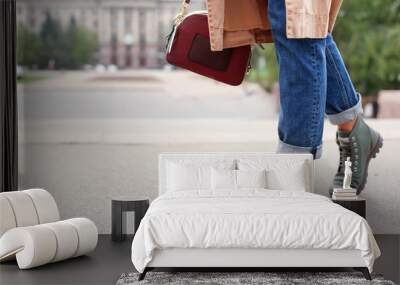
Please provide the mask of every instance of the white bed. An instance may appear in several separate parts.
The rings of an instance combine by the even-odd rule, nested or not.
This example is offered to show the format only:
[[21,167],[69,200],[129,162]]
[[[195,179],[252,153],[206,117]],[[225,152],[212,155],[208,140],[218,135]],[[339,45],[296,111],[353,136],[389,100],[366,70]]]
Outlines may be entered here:
[[[356,214],[343,208],[320,195],[313,194],[314,166],[311,155],[291,155],[260,153],[169,153],[159,155],[159,189],[160,195],[151,205],[139,227],[132,244],[132,262],[143,278],[147,270],[157,267],[299,267],[349,267],[360,268],[368,279],[375,260],[381,254],[366,220]],[[235,175],[233,179],[234,187],[230,184],[231,175]],[[264,175],[267,183],[261,188],[260,183],[264,183]],[[209,176],[208,168],[212,169]]]

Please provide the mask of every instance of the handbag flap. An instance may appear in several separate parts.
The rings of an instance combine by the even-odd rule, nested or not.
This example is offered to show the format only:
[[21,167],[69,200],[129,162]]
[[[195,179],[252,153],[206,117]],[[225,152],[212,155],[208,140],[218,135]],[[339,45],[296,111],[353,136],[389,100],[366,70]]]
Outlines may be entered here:
[[232,85],[238,85],[242,82],[248,67],[251,51],[251,47],[248,45],[231,48],[220,51],[211,51],[209,35],[208,22],[207,14],[195,14],[185,17],[183,21],[174,28],[169,38],[169,44],[167,48],[167,53],[166,58],[168,63],[191,71],[204,76]]
[[232,55],[232,49],[225,49],[221,51],[211,51],[210,42],[208,38],[200,34],[196,34],[193,39],[188,55],[188,58],[193,62],[206,67],[216,70],[220,71],[224,71],[228,68]]

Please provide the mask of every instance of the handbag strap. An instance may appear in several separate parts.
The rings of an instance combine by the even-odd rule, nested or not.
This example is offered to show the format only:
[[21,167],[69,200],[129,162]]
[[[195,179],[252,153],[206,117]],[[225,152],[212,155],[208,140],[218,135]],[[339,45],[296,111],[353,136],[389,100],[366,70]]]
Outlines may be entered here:
[[189,7],[190,1],[191,0],[182,0],[181,6],[177,15],[175,16],[174,21],[174,22],[176,26],[180,24],[183,20],[186,15],[187,15],[187,11]]

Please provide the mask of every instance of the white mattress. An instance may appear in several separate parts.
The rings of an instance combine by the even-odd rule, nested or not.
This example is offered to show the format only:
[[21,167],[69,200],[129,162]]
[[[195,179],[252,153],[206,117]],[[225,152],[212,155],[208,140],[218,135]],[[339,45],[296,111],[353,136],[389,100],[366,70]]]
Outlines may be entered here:
[[359,250],[366,266],[372,271],[374,260],[379,256],[380,252],[368,223],[360,216],[335,204],[325,197],[315,194],[305,192],[249,189],[248,191],[238,191],[230,193],[222,193],[217,197],[195,191],[187,191],[167,193],[156,199],[151,205],[134,238],[132,246],[132,262],[140,273],[152,259],[156,249],[180,248],[217,248],[292,249],[335,249]]

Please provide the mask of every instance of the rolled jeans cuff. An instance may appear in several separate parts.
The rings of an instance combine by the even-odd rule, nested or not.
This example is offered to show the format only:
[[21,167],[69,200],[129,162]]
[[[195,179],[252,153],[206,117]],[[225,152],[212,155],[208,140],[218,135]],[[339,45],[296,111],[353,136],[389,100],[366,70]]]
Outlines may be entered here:
[[284,141],[279,140],[278,146],[277,153],[309,153],[313,154],[314,159],[318,159],[321,157],[322,153],[322,145],[319,146],[315,148],[311,147],[302,147],[288,144],[283,142]]
[[361,97],[359,93],[358,96],[359,99],[356,105],[346,110],[336,114],[327,114],[327,116],[329,120],[332,124],[337,125],[345,123],[354,120],[357,116],[363,112],[361,101]]

